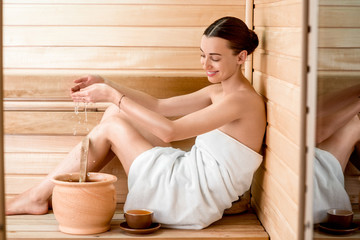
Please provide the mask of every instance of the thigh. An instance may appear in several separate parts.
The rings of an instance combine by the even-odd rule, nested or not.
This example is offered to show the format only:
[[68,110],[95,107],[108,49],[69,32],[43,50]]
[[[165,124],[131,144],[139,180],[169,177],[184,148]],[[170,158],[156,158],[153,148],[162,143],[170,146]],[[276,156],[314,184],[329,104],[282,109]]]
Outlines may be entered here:
[[137,123],[135,119],[133,119],[126,115],[122,112],[120,110],[116,105],[110,105],[106,110],[101,120],[101,123],[115,117],[116,118],[120,118],[125,120],[143,136],[148,142],[154,146],[161,146],[165,147],[170,146],[172,145],[168,143],[166,143],[156,136],[145,129],[140,125]]
[[152,134],[148,133],[132,122],[127,117],[120,113],[112,116],[109,116],[100,123],[101,127],[100,131],[106,132],[106,138],[110,143],[111,149],[117,156],[121,162],[125,171],[127,175],[128,173],[133,161],[142,153],[155,147],[156,146],[171,146],[163,142],[158,138]]
[[328,138],[324,141],[317,145],[319,148],[327,151],[333,154],[337,158],[341,165],[343,170],[344,170],[349,160],[351,153],[352,153],[357,142],[360,141],[360,120],[358,116],[354,116],[346,125],[336,131],[332,136]]

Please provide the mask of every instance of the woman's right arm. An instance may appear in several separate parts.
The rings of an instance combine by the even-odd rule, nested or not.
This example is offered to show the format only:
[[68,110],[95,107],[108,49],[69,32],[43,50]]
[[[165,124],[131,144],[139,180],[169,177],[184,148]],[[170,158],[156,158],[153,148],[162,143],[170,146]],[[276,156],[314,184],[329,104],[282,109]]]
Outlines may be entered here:
[[166,117],[181,116],[194,112],[207,106],[211,104],[210,93],[212,87],[206,87],[196,92],[184,95],[172,97],[164,99],[159,99],[141,91],[124,86],[99,76],[90,75],[90,76],[83,77],[75,80],[76,85],[70,90],[73,92],[79,91],[81,89],[91,85],[95,83],[105,83],[130,99],[152,111],[156,112]]

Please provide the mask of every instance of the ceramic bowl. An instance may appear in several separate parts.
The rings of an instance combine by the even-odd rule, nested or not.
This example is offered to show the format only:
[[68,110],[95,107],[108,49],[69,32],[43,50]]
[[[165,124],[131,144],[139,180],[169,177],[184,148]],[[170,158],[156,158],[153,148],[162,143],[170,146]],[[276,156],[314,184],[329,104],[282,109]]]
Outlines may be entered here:
[[116,208],[116,193],[114,183],[117,179],[115,176],[103,173],[88,173],[87,182],[79,183],[79,173],[69,173],[56,176],[51,180],[55,183],[52,198],[52,204],[55,217],[59,223],[59,230],[65,233],[76,234],[94,234],[107,231],[110,227],[110,223]]
[[349,210],[337,209],[329,209],[327,212],[329,226],[334,227],[332,228],[344,229],[349,228],[353,220],[353,212]]
[[134,210],[129,210],[124,213],[125,218],[127,223],[130,228],[137,229],[144,229],[149,228],[152,223],[153,211],[145,209],[132,209]]

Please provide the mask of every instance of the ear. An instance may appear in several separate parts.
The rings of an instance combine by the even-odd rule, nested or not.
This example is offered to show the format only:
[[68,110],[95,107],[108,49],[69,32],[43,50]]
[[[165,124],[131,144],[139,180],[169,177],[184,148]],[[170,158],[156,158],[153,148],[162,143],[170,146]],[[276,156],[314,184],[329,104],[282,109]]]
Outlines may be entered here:
[[242,50],[237,56],[238,64],[241,65],[244,63],[245,63],[247,56],[247,52],[246,50]]

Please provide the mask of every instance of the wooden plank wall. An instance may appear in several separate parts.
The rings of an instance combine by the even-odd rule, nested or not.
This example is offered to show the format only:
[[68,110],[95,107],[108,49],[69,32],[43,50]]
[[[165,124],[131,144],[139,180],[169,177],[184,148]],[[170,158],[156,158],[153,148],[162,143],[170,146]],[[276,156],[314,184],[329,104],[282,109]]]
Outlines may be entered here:
[[[199,50],[200,38],[205,27],[222,16],[231,15],[244,19],[245,1],[231,0],[201,0],[90,0],[4,0],[4,62],[5,150],[6,196],[11,197],[34,185],[57,164],[76,143],[100,120],[106,105],[102,104],[90,105],[87,110],[87,122],[81,105],[79,115],[74,115],[74,106],[69,97],[69,89],[74,79],[88,73],[99,74],[120,83],[143,90],[158,97],[166,97],[176,94],[187,93],[198,89],[208,84],[200,65]],[[124,202],[127,190],[126,177],[117,160],[112,162],[104,171],[117,175],[119,179],[117,185],[119,202]]]
[[[360,83],[360,22],[358,21],[360,9],[360,1],[354,0],[342,1],[344,0],[320,0],[319,4],[319,40],[318,49],[319,53],[318,64],[318,95],[320,95],[346,88]],[[353,205],[359,202],[358,198],[360,191],[360,172],[350,164],[349,164],[345,172],[345,185]]]
[[254,55],[254,71],[253,76],[254,86],[266,98],[268,123],[264,150],[265,154],[264,162],[256,174],[252,189],[252,203],[260,220],[272,239],[297,239],[299,235],[300,191],[300,120],[301,78],[302,0],[255,0],[254,19],[255,31],[260,39],[260,45]]

